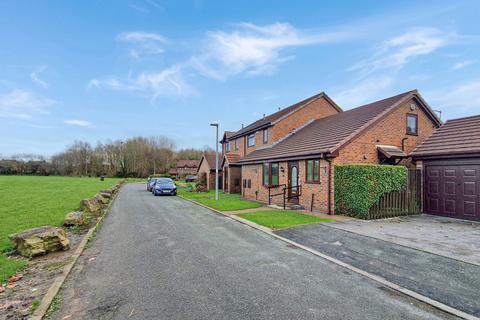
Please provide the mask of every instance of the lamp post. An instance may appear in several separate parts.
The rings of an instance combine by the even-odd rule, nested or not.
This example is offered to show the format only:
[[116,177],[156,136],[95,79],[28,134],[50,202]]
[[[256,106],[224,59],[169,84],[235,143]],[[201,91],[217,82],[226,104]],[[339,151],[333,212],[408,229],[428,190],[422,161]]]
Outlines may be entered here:
[[217,123],[211,123],[210,126],[216,127],[216,138],[215,142],[216,150],[215,173],[215,200],[218,201],[218,184],[219,180],[218,173],[218,160],[219,162],[218,155],[218,136],[219,124]]

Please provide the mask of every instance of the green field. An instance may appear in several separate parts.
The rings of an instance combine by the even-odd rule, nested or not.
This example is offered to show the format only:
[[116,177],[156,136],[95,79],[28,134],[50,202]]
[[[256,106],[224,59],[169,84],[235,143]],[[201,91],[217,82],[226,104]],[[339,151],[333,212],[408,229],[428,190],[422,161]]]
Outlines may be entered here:
[[25,265],[26,261],[7,259],[3,253],[11,250],[11,244],[8,238],[9,234],[15,233],[29,228],[47,225],[60,226],[63,222],[65,214],[78,208],[80,200],[94,195],[97,191],[113,186],[119,179],[108,178],[101,182],[99,178],[73,177],[45,177],[23,176],[0,176],[0,283],[19,268]]
[[269,228],[275,229],[279,229],[286,228],[294,226],[307,224],[325,222],[330,222],[334,220],[328,219],[320,218],[291,211],[277,210],[269,210],[267,211],[258,211],[249,213],[239,214],[240,217],[251,221]]

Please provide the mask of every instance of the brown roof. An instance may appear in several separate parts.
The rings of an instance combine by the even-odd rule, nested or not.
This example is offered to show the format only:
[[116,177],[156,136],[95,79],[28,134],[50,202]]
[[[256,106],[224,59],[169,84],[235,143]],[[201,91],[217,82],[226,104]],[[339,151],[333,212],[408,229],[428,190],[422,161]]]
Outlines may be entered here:
[[442,126],[431,136],[427,139],[412,152],[412,156],[416,157],[463,154],[480,153],[480,115],[457,119],[449,120]]
[[[226,153],[224,157],[224,161],[225,159],[227,160],[229,165],[233,165],[237,164],[237,163],[240,159],[240,155],[238,154],[230,153]],[[222,160],[222,164],[223,166],[223,162]]]
[[261,128],[270,126],[274,122],[299,108],[300,108],[322,97],[326,99],[340,112],[343,110],[334,103],[324,92],[315,95],[276,112],[254,122],[241,129],[233,134],[230,138],[235,138],[242,135],[255,131]]
[[[211,170],[215,170],[216,164],[215,165],[216,159],[215,153],[205,153],[207,154],[203,154],[201,161],[200,159],[199,167],[200,169],[201,162],[205,160],[207,163],[210,169]],[[222,159],[222,154],[219,154],[219,169],[220,171],[220,166]]]
[[222,143],[223,143],[227,141],[232,136],[236,133],[232,131],[225,131],[221,141],[219,142]]
[[177,163],[176,167],[179,168],[185,167],[196,168],[198,167],[200,161],[198,160],[178,160]]
[[415,96],[426,111],[439,126],[441,122],[421,97],[416,90],[407,92],[327,117],[313,121],[302,128],[298,129],[282,140],[269,147],[262,149],[258,149],[240,160],[240,163],[246,163],[272,159],[304,158],[310,156],[315,156],[331,154],[347,143],[369,126],[371,125],[397,106]]

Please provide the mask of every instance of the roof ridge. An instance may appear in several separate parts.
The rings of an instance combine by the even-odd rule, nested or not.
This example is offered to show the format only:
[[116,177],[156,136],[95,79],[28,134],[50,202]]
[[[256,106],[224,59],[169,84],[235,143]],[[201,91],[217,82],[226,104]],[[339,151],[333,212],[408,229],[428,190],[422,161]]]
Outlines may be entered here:
[[446,121],[446,123],[450,123],[459,121],[463,121],[471,119],[480,118],[480,115],[474,115],[470,116],[467,116],[459,118],[450,119]]
[[338,143],[331,149],[328,151],[333,152],[337,150],[347,142],[357,135],[361,133],[366,128],[374,123],[380,119],[396,107],[402,102],[406,100],[414,94],[418,94],[418,90],[412,90],[399,94],[367,104],[349,110],[345,112],[352,110],[357,110],[384,101],[388,99],[399,98],[399,100],[397,100],[392,104],[384,110],[365,123],[356,130],[342,140]]
[[[232,138],[247,132],[257,129],[270,123],[278,121],[278,120],[287,116],[299,109],[317,100],[322,97],[326,99],[331,103],[334,108],[341,112],[343,110],[323,91],[318,93],[286,107],[280,109],[270,114],[266,115],[262,118],[255,120],[239,130],[235,131],[235,132],[232,136]],[[273,117],[279,113],[283,113],[286,112],[285,114],[281,115],[276,119],[270,120],[268,119]],[[257,123],[262,121],[267,121],[254,126],[253,125]],[[244,130],[252,126],[249,130]]]

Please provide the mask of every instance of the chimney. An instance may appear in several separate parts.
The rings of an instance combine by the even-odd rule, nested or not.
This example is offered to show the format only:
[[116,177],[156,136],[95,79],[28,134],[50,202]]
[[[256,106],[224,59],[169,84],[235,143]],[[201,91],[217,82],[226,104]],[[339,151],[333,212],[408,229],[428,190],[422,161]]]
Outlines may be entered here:
[[266,114],[263,114],[263,118],[264,120],[266,116],[264,115]]
[[244,128],[244,124],[242,122],[242,130]]
[[281,109],[281,107],[278,107],[278,111],[282,110]]

